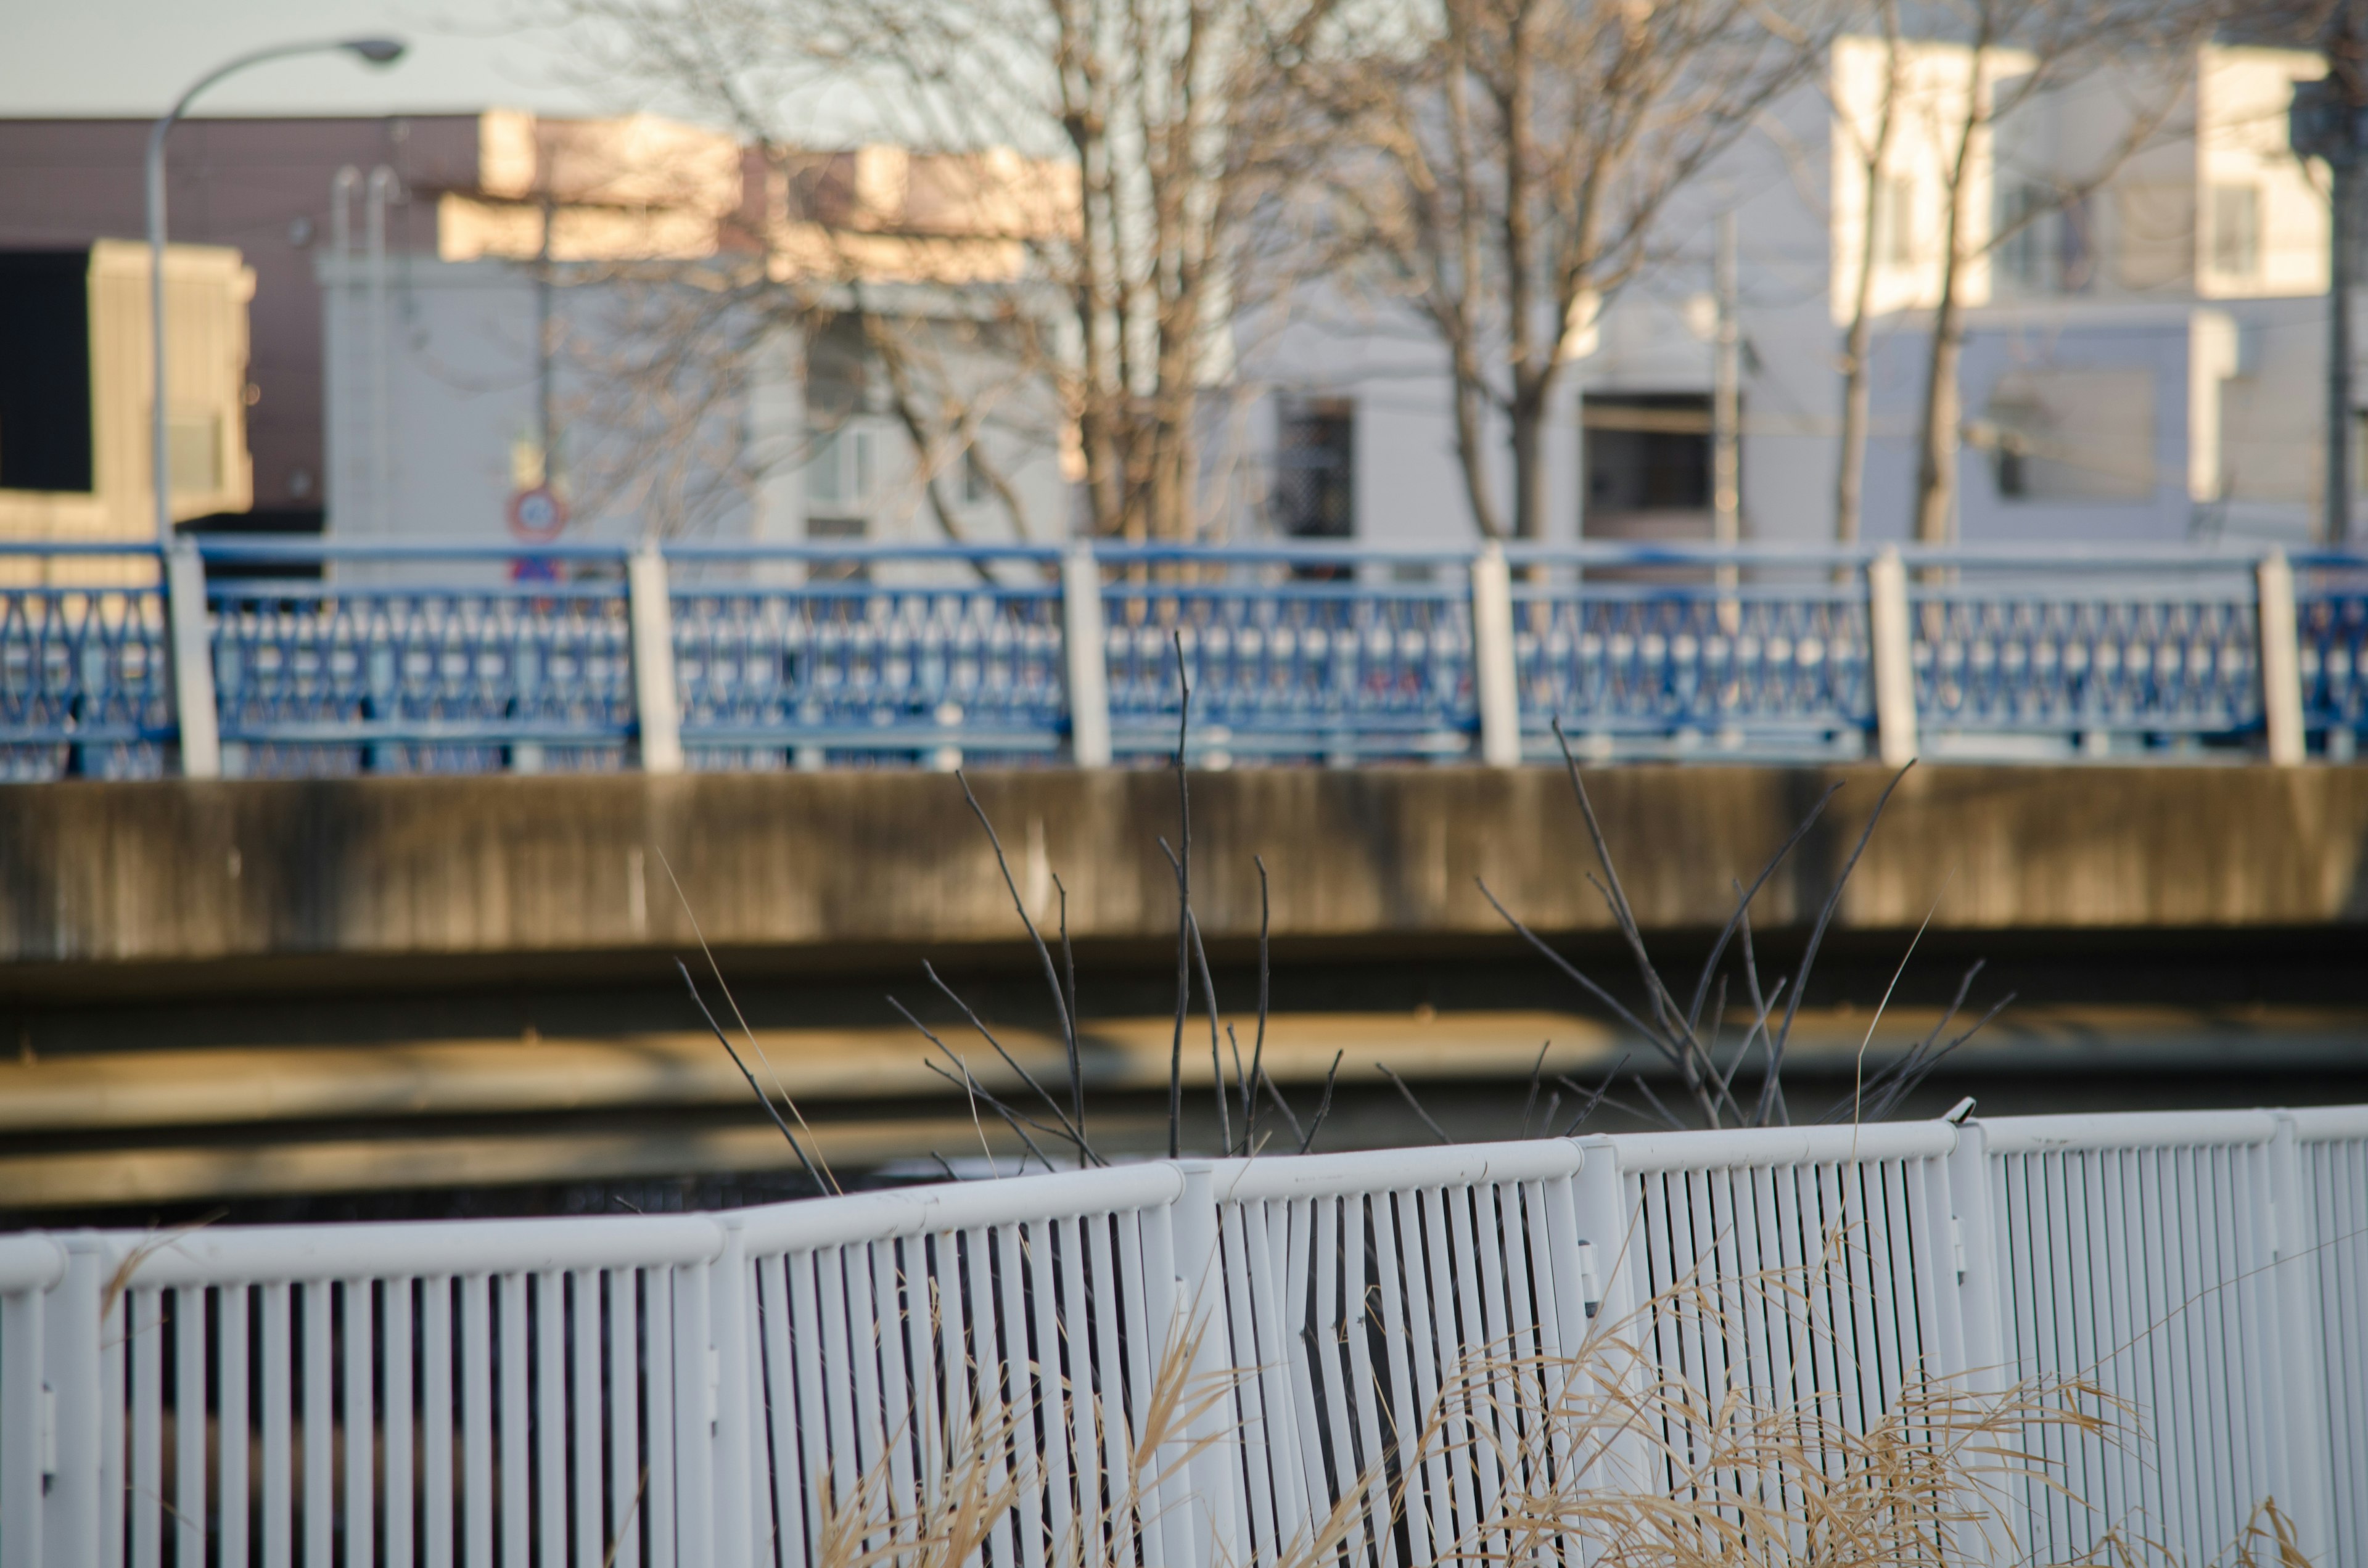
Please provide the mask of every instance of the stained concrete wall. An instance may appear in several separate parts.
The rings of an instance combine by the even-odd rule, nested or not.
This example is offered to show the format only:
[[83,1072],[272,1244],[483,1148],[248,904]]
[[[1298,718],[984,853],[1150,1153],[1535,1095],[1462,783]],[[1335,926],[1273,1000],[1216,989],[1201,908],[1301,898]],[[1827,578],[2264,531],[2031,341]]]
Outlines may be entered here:
[[[0,790],[0,983],[25,983],[48,971],[219,960],[559,954],[682,948],[694,940],[684,903],[716,946],[814,954],[894,946],[1009,942],[1018,929],[992,854],[954,778],[938,774],[837,774],[35,785]],[[2368,926],[2368,768],[1918,767],[1901,784],[1837,915],[1844,928],[1955,927],[1962,929]],[[1542,931],[1606,927],[1580,812],[1556,770],[1272,770],[1192,776],[1194,904],[1212,938],[1256,935],[1260,856],[1269,870],[1274,936],[1283,941],[1502,935],[1475,878]],[[1639,919],[1649,928],[1715,926],[1731,908],[1730,878],[1748,879],[1829,784],[1840,791],[1754,912],[1764,927],[1806,920],[1847,857],[1885,779],[1878,771],[1699,767],[1608,769],[1588,783]],[[1167,938],[1174,932],[1175,886],[1157,840],[1179,831],[1172,775],[1049,770],[975,778],[1030,909],[1049,922],[1065,885],[1070,929],[1086,940]]]

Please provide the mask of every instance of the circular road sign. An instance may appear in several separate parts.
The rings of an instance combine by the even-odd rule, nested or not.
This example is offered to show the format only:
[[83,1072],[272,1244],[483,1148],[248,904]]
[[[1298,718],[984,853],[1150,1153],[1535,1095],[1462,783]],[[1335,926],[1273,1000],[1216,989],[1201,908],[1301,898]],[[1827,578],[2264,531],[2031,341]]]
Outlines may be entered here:
[[564,502],[548,485],[538,485],[518,491],[512,496],[507,508],[508,525],[514,535],[524,541],[537,543],[551,541],[558,536],[569,519]]

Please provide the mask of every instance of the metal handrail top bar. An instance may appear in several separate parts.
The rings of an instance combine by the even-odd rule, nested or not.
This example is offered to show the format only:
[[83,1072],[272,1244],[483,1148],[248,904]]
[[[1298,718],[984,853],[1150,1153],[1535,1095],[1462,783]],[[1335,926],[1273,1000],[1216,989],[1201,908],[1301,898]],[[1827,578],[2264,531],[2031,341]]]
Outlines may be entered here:
[[601,1267],[645,1267],[711,1262],[723,1251],[725,1227],[713,1213],[368,1222],[331,1226],[222,1227],[160,1235],[141,1231],[97,1233],[110,1269],[131,1264],[131,1282],[142,1287],[398,1277],[461,1277]]
[[2068,1114],[1999,1118],[1981,1121],[1990,1153],[2102,1150],[2146,1146],[2180,1146],[2268,1143],[2277,1136],[2278,1113],[2270,1109],[2116,1113],[2105,1115]]
[[0,540],[0,557],[106,556],[154,557],[160,553],[154,541],[92,541]]
[[51,1289],[63,1278],[68,1261],[67,1251],[53,1239],[39,1233],[0,1237],[0,1296]]
[[[1394,546],[1345,542],[1141,544],[1105,540],[905,543],[798,540],[726,541],[660,540],[660,553],[677,561],[844,560],[928,560],[1056,562],[1076,544],[1090,544],[1098,561],[1110,565],[1196,562],[1294,564],[1421,563],[1463,567],[1482,553],[1478,546]],[[221,533],[184,536],[203,558],[212,560],[519,559],[618,560],[634,552],[636,541],[556,540],[537,544],[477,537],[375,539]],[[2139,565],[2191,569],[2239,569],[2253,565],[2274,551],[2272,545],[1976,543],[1944,546],[1896,546],[1904,563],[1920,566],[2012,566],[2107,570]],[[1772,543],[1722,546],[1706,542],[1580,541],[1506,545],[1508,562],[1522,565],[1695,567],[1720,564],[1809,567],[1865,564],[1883,553],[1879,547]],[[154,556],[159,547],[146,540],[0,540],[0,556]],[[2308,548],[2287,552],[2292,565],[2317,570],[2368,570],[2368,551]]]
[[746,1249],[759,1254],[799,1252],[893,1237],[935,1234],[1028,1220],[1121,1212],[1170,1205],[1183,1191],[1183,1175],[1176,1164],[1161,1161],[1115,1167],[868,1192],[830,1199],[776,1204],[731,1211],[722,1218],[740,1231]]
[[1959,1129],[1946,1120],[1602,1135],[1582,1140],[1583,1146],[1610,1149],[1623,1173],[1878,1161],[1945,1155],[1955,1149]]
[[2368,1138],[2368,1106],[2340,1106],[2284,1109],[2280,1113],[2293,1121],[2298,1140],[2305,1142]]
[[733,562],[775,560],[829,561],[846,560],[902,561],[1022,562],[1056,565],[1064,552],[1060,546],[1029,542],[962,544],[954,543],[837,543],[808,540],[755,541],[662,541],[659,551],[670,562]]
[[1397,1191],[1555,1178],[1577,1174],[1586,1158],[1578,1144],[1568,1139],[1542,1140],[1299,1156],[1283,1156],[1185,1162],[1185,1170],[1211,1173],[1212,1194],[1218,1201],[1312,1199],[1370,1191],[1379,1185]]
[[1121,565],[1211,562],[1282,564],[1426,563],[1466,566],[1478,553],[1477,548],[1466,546],[1392,546],[1316,540],[1280,542],[1197,544],[1188,543],[1150,544],[1097,540],[1091,541],[1096,559],[1102,563]]
[[196,540],[199,555],[207,561],[269,561],[273,562],[444,560],[509,561],[521,559],[622,562],[632,554],[631,545],[576,541],[529,544],[470,538],[450,539],[362,540],[270,535],[210,535]]

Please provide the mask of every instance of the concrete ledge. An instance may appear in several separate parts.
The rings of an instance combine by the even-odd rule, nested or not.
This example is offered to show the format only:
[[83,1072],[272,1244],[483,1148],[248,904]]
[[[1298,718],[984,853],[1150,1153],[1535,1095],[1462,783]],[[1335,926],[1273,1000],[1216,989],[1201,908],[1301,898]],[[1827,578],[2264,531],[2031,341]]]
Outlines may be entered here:
[[[295,958],[430,958],[677,950],[696,940],[668,866],[709,941],[731,949],[804,952],[1010,942],[1019,935],[992,856],[952,778],[921,772],[59,784],[0,788],[0,983],[58,968]],[[1937,903],[1936,926],[1961,929],[2310,927],[2368,923],[2368,768],[1926,767],[1904,780],[1839,913],[1844,929],[1912,928]],[[1195,905],[1213,938],[1254,937],[1259,916],[1256,855],[1269,868],[1274,933],[1281,942],[1502,936],[1474,876],[1542,931],[1606,928],[1580,816],[1558,769],[1252,770],[1191,776]],[[1763,927],[1806,921],[1846,858],[1887,775],[1872,767],[1627,767],[1591,775],[1588,781],[1639,919],[1655,929],[1713,926],[1726,916],[1729,878],[1748,878],[1829,783],[1842,792],[1758,908]],[[1071,931],[1086,941],[1152,941],[1173,934],[1174,884],[1156,841],[1178,834],[1174,778],[1161,772],[1049,770],[984,775],[973,780],[1033,913],[1049,926],[1065,885]]]

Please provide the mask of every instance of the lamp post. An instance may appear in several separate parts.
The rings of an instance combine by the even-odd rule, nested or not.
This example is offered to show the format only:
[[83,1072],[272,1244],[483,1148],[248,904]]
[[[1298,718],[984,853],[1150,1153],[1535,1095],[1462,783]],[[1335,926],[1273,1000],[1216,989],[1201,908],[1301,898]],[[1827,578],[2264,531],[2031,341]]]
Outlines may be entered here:
[[239,56],[212,70],[188,87],[152,129],[146,153],[146,203],[151,269],[152,400],[153,472],[157,542],[161,549],[169,549],[173,540],[166,400],[166,345],[164,274],[166,229],[165,145],[171,129],[202,92],[233,73],[268,61],[309,53],[343,51],[374,65],[390,65],[402,57],[407,45],[393,38],[358,38],[346,40],[313,40],[273,46]]

